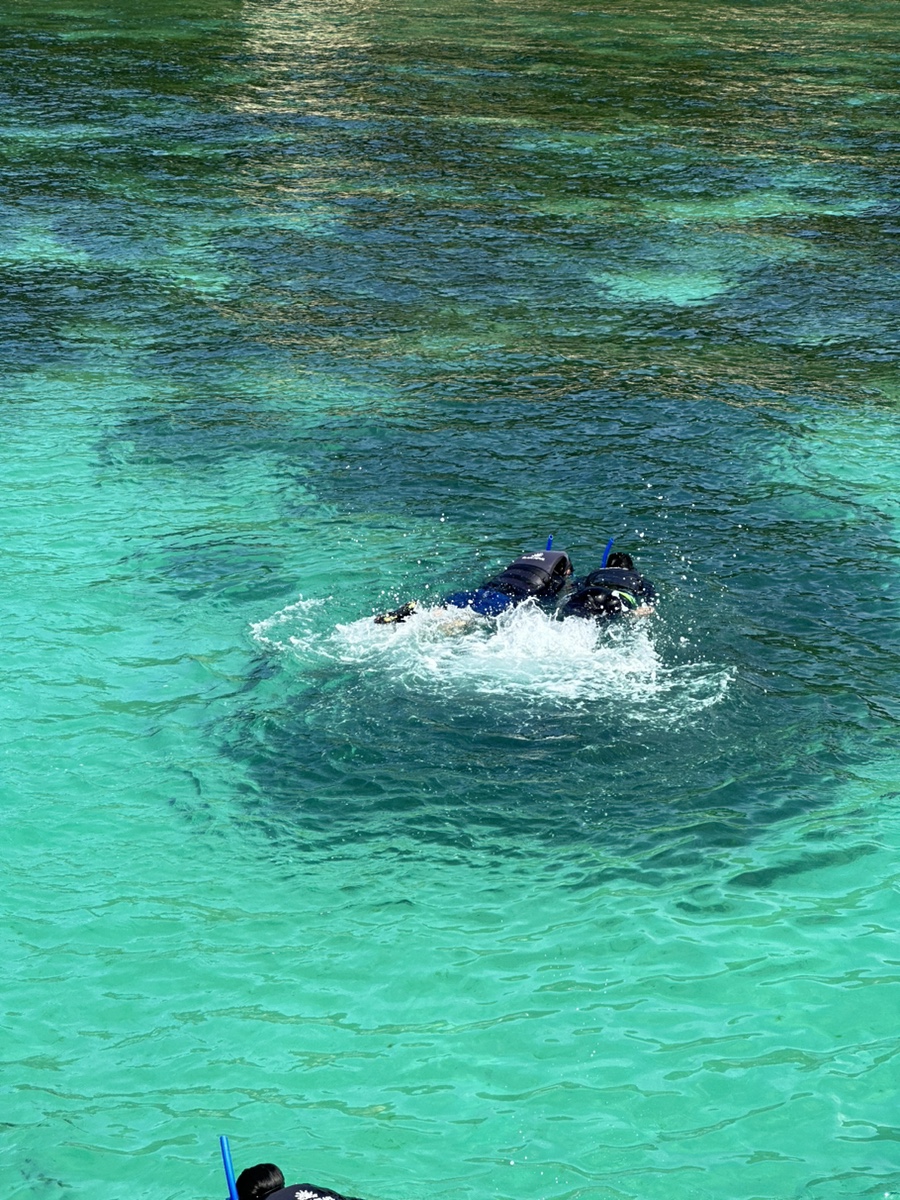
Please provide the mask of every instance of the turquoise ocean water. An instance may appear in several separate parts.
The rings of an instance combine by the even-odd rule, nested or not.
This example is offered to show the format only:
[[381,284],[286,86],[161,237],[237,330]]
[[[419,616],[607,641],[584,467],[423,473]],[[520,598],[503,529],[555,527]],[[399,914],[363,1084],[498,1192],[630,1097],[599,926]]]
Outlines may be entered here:
[[[597,7],[542,0],[423,5],[407,0],[6,0],[0,11],[3,634],[3,1026],[0,1166],[7,1196],[223,1197],[216,1136],[229,1134],[238,1168],[260,1160],[367,1200],[641,1200],[884,1197],[900,1193],[898,864],[898,533],[898,6],[881,2],[632,0]],[[613,535],[663,593],[660,615],[640,628],[602,633],[523,609],[495,627],[447,638],[434,612],[394,630],[374,626],[373,611],[475,581],[552,535],[586,571]]]

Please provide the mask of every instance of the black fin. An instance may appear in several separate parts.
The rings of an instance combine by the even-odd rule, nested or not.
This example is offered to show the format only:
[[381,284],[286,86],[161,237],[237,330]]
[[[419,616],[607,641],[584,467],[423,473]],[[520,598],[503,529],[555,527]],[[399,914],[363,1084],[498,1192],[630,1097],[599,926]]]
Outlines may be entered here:
[[416,610],[417,605],[416,601],[411,601],[402,605],[396,609],[376,616],[374,620],[376,624],[390,624],[402,622]]

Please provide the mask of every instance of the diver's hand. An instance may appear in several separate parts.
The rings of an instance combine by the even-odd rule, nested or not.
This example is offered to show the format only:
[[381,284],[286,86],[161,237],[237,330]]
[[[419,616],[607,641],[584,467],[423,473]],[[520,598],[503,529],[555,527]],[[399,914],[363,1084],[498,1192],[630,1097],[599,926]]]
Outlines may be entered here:
[[628,615],[632,617],[645,617],[653,615],[655,611],[654,607],[645,605],[629,611]]

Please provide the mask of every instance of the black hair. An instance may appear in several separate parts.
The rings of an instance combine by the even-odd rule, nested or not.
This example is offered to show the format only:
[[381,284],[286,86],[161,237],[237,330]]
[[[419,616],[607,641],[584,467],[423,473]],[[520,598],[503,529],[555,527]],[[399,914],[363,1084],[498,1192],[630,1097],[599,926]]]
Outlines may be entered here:
[[272,1193],[281,1190],[285,1186],[283,1174],[277,1166],[271,1163],[261,1163],[243,1170],[236,1180],[238,1196],[239,1200],[263,1200]]
[[633,570],[634,566],[633,560],[627,553],[621,552],[613,552],[608,556],[605,567]]

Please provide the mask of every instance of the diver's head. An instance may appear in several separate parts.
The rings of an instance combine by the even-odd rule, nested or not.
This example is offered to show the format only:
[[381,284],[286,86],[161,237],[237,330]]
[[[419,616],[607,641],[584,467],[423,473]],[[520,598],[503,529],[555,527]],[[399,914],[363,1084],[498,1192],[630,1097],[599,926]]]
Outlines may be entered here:
[[608,557],[605,566],[611,568],[617,568],[630,570],[634,570],[634,564],[632,559],[627,553],[621,552],[613,552]]
[[272,1193],[281,1190],[285,1186],[283,1173],[276,1165],[269,1163],[262,1163],[242,1170],[236,1181],[237,1191],[239,1200],[263,1200]]

